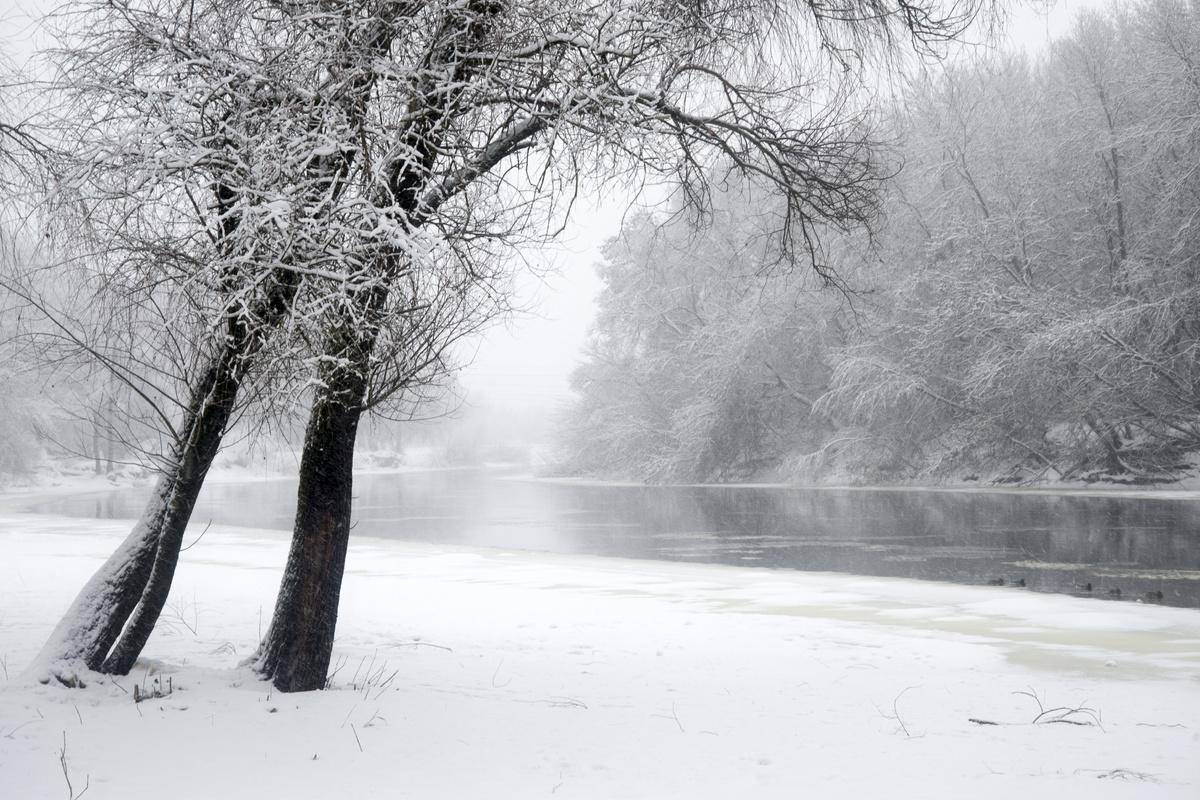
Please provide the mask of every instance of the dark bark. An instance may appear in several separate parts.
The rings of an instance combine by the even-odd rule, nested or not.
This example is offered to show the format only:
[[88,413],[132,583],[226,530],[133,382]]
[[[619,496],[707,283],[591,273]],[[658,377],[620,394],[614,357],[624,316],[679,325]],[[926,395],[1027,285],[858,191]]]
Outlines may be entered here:
[[195,389],[188,416],[190,436],[183,446],[170,493],[166,500],[156,553],[137,605],[116,645],[100,667],[101,672],[127,675],[147,641],[167,600],[182,544],[182,539],[207,473],[219,449],[225,428],[232,414],[240,382],[235,355],[226,352],[226,358],[210,367]]
[[[172,460],[135,530],[82,591],[37,658],[40,665],[82,659],[89,668],[118,673],[128,672],[145,644],[167,600],[185,530],[198,495],[234,409],[242,380],[264,343],[281,322],[287,320],[301,280],[299,273],[284,269],[270,275],[267,292],[252,302],[236,301],[226,311],[226,327],[216,355],[193,389]],[[309,172],[318,206],[335,199],[345,188],[339,183],[350,173],[356,155],[353,148],[332,159],[314,159]],[[242,222],[238,192],[219,175],[214,183],[220,250],[226,257]],[[248,287],[238,280],[241,270],[233,270],[226,288],[231,298]],[[347,93],[362,104],[360,95],[370,92],[373,78],[356,83]],[[388,4],[388,14],[406,14],[404,3]],[[315,114],[313,122],[318,126],[326,117]],[[372,41],[381,34],[375,29],[367,37]]]
[[89,669],[118,674],[127,673],[140,653],[166,601],[185,530],[205,476],[215,456],[234,405],[240,378],[238,348],[230,344],[197,382],[181,427],[182,441],[176,445],[171,467],[160,479],[142,517],[128,539],[86,585],[43,650],[38,662],[82,660]]
[[174,475],[163,475],[141,519],[122,548],[118,550],[84,588],[42,652],[42,656],[54,660],[82,659],[89,669],[98,670],[136,604],[152,570],[165,511],[161,499],[173,491]]
[[[208,471],[218,451],[248,367],[272,330],[284,319],[300,283],[295,274],[286,274],[253,308],[231,311],[218,352],[193,386],[169,469],[162,477],[137,526],[126,541],[86,585],[55,630],[36,661],[38,665],[81,659],[89,669],[118,674],[128,673],[148,639],[167,600],[187,524]],[[258,319],[258,323],[248,328],[244,319]]]
[[[271,626],[255,658],[254,669],[283,693],[324,689],[332,649],[351,520],[353,451],[360,417],[365,410],[371,360],[391,285],[403,272],[408,258],[398,249],[375,254],[377,282],[356,292],[329,327],[325,353],[335,366],[325,375],[306,430],[293,539]],[[437,186],[431,197],[425,199],[445,132],[442,124],[472,69],[461,55],[481,42],[491,17],[501,10],[489,0],[469,0],[466,6],[447,13],[421,71],[422,79],[407,111],[407,123],[396,152],[404,155],[385,168],[387,195],[380,198],[380,205],[396,208],[398,221],[412,231],[457,188]],[[542,128],[540,122],[504,139],[511,144],[484,152],[476,169],[460,176],[465,185],[492,168]],[[366,47],[385,52],[396,30],[373,34]],[[394,391],[406,381],[398,378]]]
[[292,543],[271,626],[260,649],[255,669],[284,693],[324,689],[331,656],[350,527],[354,446],[366,388],[365,378],[358,374],[344,374],[339,382],[331,384],[315,403],[306,432],[300,470],[297,511]]

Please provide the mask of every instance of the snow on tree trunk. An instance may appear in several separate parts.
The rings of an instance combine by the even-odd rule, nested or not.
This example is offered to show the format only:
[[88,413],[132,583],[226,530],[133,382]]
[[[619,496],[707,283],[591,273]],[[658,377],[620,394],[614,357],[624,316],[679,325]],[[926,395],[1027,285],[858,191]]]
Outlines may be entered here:
[[104,659],[138,601],[152,569],[168,501],[173,492],[176,480],[173,473],[161,476],[141,518],[127,538],[83,588],[26,672],[44,683],[56,677],[65,683],[74,683],[74,673],[82,669],[99,669]]
[[217,452],[235,401],[240,378],[237,353],[231,348],[209,368],[195,390],[182,428],[188,436],[177,449],[172,465],[159,480],[142,516],[130,535],[83,588],[27,671],[45,683],[55,677],[68,685],[77,682],[77,672],[82,668],[116,674],[127,674],[140,653],[166,601],[185,530],[206,474]]
[[191,429],[192,435],[185,446],[177,473],[174,489],[166,508],[155,560],[140,600],[121,637],[100,670],[112,674],[128,674],[149,637],[167,600],[182,544],[183,536],[208,470],[219,448],[225,428],[233,411],[240,379],[235,367],[227,361],[213,366],[202,385],[208,389]]

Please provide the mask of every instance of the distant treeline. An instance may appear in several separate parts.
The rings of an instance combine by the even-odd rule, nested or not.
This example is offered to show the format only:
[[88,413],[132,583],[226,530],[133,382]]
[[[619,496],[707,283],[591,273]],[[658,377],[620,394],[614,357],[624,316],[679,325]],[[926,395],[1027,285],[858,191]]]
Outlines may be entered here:
[[1071,33],[1036,58],[1000,54],[968,65],[944,66],[908,84],[888,123],[898,167],[870,242],[830,235],[816,255],[848,293],[818,285],[811,271],[785,267],[765,235],[779,211],[757,200],[752,190],[730,190],[695,227],[686,210],[634,218],[608,247],[600,272],[606,284],[590,347],[573,380],[578,399],[567,411],[562,438],[563,461],[574,472],[651,481],[721,481],[770,476],[803,481],[837,474],[865,481],[992,478],[1144,481],[1170,478],[1200,446],[1200,10],[1178,0],[1152,0],[1081,15]]

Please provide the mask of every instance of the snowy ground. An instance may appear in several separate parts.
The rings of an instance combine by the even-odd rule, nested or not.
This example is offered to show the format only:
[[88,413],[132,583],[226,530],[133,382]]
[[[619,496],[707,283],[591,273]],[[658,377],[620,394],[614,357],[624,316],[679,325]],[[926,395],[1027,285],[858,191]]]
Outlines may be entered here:
[[[84,690],[41,685],[20,677],[66,605],[128,530],[129,524],[28,515],[11,498],[0,522],[0,794],[1,798],[68,798],[65,767],[76,797],[86,784],[88,798],[525,798],[541,796],[595,798],[1070,798],[1200,798],[1200,611],[1093,601],[1004,589],[834,575],[435,547],[359,539],[351,547],[335,656],[340,664],[331,692],[281,696],[236,665],[251,652],[270,616],[288,540],[283,533],[215,527],[183,555],[172,602],[135,673],[114,682],[98,677]],[[171,696],[134,703],[134,686],[150,691],[170,683]]]

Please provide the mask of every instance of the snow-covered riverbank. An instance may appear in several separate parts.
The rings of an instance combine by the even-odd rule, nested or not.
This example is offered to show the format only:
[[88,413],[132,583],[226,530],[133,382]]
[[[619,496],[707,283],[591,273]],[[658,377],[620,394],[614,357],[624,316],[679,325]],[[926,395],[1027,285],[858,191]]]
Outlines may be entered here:
[[[61,750],[73,789],[97,798],[380,797],[918,797],[1197,797],[1200,779],[1200,612],[1134,604],[1111,604],[1014,590],[832,575],[435,547],[359,539],[351,547],[335,656],[341,664],[329,692],[282,696],[238,667],[268,622],[288,539],[284,533],[214,527],[183,558],[171,603],[136,672],[114,682],[98,678],[83,691],[31,683],[19,677],[76,591],[128,530],[127,524],[7,513],[0,520],[0,651],[8,679],[0,692],[0,795],[16,798],[67,797]],[[171,696],[134,703],[134,687],[150,692],[170,681]]]

